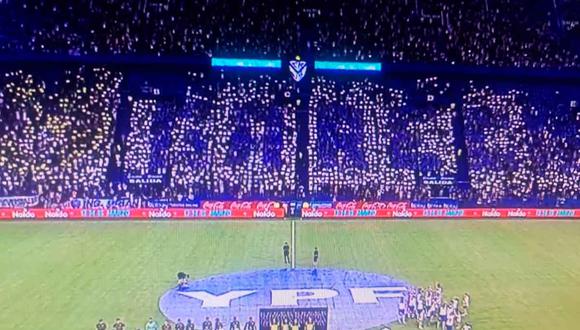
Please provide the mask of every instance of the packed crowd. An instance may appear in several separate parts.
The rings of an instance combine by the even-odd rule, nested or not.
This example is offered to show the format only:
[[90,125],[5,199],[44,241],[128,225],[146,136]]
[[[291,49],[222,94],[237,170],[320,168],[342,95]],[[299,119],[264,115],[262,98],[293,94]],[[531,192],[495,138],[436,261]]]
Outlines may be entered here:
[[171,138],[168,132],[168,125],[173,119],[175,113],[171,113],[172,108],[171,104],[159,103],[152,99],[140,99],[132,101],[130,124],[130,132],[125,143],[127,150],[125,158],[125,164],[128,175],[145,175],[149,174],[160,175],[164,175],[169,165],[168,160],[168,150],[171,142]]
[[[115,145],[114,156],[118,162],[117,166],[119,173],[111,177],[116,196],[130,197],[134,199],[145,197],[169,198],[169,192],[165,184],[168,171],[170,167],[169,158],[169,148],[171,144],[171,126],[176,114],[176,103],[155,99],[150,96],[128,96],[130,113],[128,134],[122,134],[120,143]],[[132,182],[136,178],[141,181]],[[147,181],[154,177],[155,181]]]
[[[6,83],[0,92],[1,136],[2,147],[0,151],[0,196],[40,194],[46,206],[62,203],[73,197],[101,198],[130,195],[137,197],[147,197],[246,198],[283,197],[294,192],[296,188],[295,168],[297,138],[295,106],[291,99],[294,87],[286,81],[279,81],[266,76],[248,80],[230,79],[205,80],[203,85],[191,83],[188,89],[184,106],[178,109],[176,104],[149,98],[128,96],[130,106],[129,133],[112,148],[116,113],[120,103],[118,88],[120,78],[107,71],[99,69],[94,71],[95,86],[87,86],[83,74],[56,84],[61,90],[53,94],[46,90],[44,82],[36,83],[32,77],[20,71],[6,74]],[[157,186],[145,184],[130,185],[127,180],[107,180],[110,156],[121,171],[123,177],[145,177],[152,175],[170,176],[169,182]]]
[[430,177],[453,176],[457,173],[457,165],[452,122],[456,107],[447,100],[449,84],[438,83],[437,77],[417,81],[416,89],[410,93],[402,89],[389,88],[381,84],[368,81],[348,82],[339,82],[319,77],[314,79],[309,106],[309,189],[312,194],[321,194],[335,198],[385,200],[408,200],[430,192],[417,188],[417,180],[424,176]]
[[368,59],[384,58],[396,62],[437,62],[441,63],[527,67],[577,67],[580,62],[578,55],[564,46],[559,39],[553,7],[550,2],[514,1],[507,0],[487,1],[409,1],[405,0],[389,1],[363,1],[343,1],[338,5],[332,1],[319,2],[320,13],[313,22],[316,34],[314,47],[317,53],[325,57]]
[[[251,316],[243,325],[235,316],[225,328],[224,322],[218,318],[211,320],[208,316],[202,323],[197,325],[190,319],[184,320],[178,319],[177,322],[171,322],[170,320],[166,320],[160,325],[157,321],[152,318],[148,319],[143,328],[136,327],[137,330],[192,330],[196,329],[207,330],[223,330],[227,329],[232,330],[258,330],[258,326]],[[104,319],[99,320],[95,327],[96,330],[105,330],[109,329],[118,330],[129,330],[128,326],[118,317],[110,327]]]
[[443,288],[439,283],[434,286],[426,288],[412,288],[405,297],[401,298],[398,304],[398,323],[404,325],[413,322],[419,330],[428,327],[433,327],[448,330],[472,330],[471,324],[468,320],[469,310],[471,306],[471,296],[466,292],[461,300],[456,296],[445,302],[443,294]]
[[[291,98],[293,87],[288,81],[274,79],[266,74],[255,79],[243,80],[238,77],[230,79],[225,77],[216,84],[189,85],[183,110],[175,119],[171,136],[172,142],[170,150],[171,176],[170,186],[180,194],[199,195],[212,194],[207,198],[257,198],[272,197],[281,198],[294,193],[296,189],[296,158],[297,146],[296,107]],[[198,79],[197,74],[191,73],[192,79]]]
[[540,201],[548,201],[552,204],[561,205],[570,200],[577,200],[580,192],[580,142],[578,136],[580,117],[572,102],[565,96],[553,91],[544,91],[533,96],[526,92],[513,89],[505,92],[493,89],[489,86],[472,86],[464,97],[465,135],[469,157],[470,179],[472,187],[470,198],[481,205],[493,204],[499,201],[522,200],[536,204]]
[[580,58],[562,35],[567,32],[559,29],[561,17],[557,16],[556,2],[519,0],[459,1],[451,3],[447,1],[419,1],[399,0],[313,1],[303,0],[276,3],[260,0],[217,1],[145,0],[122,1],[114,0],[94,1],[90,0],[10,1],[3,5],[0,49],[76,55],[93,54],[133,54],[176,55],[180,54],[273,56],[290,55],[303,51],[324,58],[347,58],[353,60],[382,59],[395,62],[435,62],[439,63],[546,68],[579,67]]
[[29,0],[7,4],[3,19],[10,23],[2,26],[8,31],[14,26],[19,27],[19,31],[10,31],[14,38],[2,41],[0,48],[10,48],[21,51],[30,51],[52,54],[84,55],[89,54],[132,54],[171,55],[188,54],[211,55],[215,53],[240,54],[250,54],[254,56],[273,56],[287,50],[295,43],[294,24],[290,21],[294,10],[289,4],[273,6],[265,1],[205,1],[159,0],[145,1],[141,0],[125,1],[110,0],[98,1],[84,0],[78,1]]
[[50,84],[22,71],[15,71],[4,74],[1,78],[0,97],[0,196],[8,196],[36,194],[40,195],[42,204],[48,206],[63,203],[77,194],[97,197],[108,184],[107,170],[118,108],[120,101],[119,85],[123,76],[104,69],[89,69],[81,68],[77,71],[66,71],[64,76]]
[[[319,198],[339,200],[423,200],[436,197],[452,197],[474,205],[527,205],[566,206],[578,201],[580,189],[580,143],[578,136],[580,114],[570,91],[559,92],[552,88],[517,90],[471,83],[465,91],[433,77],[414,81],[392,81],[388,84],[369,80],[340,81],[321,76],[313,78],[307,100],[294,83],[265,74],[251,78],[222,74],[215,77],[192,72],[185,84],[185,93],[179,101],[121,90],[122,75],[103,69],[82,67],[56,78],[11,71],[0,78],[0,196],[39,196],[42,207],[60,205],[74,198],[111,198],[124,197],[142,200],[161,198],[172,200],[235,199],[258,200],[266,199]],[[424,182],[426,178],[456,177],[462,170],[471,186],[461,191],[452,183],[448,196],[441,195],[441,187]],[[120,108],[130,114],[117,117]]]

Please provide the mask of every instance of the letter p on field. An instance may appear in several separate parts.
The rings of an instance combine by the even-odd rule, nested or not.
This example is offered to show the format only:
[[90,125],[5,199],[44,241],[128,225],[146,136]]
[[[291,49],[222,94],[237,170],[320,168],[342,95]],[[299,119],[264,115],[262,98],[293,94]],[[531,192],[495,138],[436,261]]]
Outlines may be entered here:
[[337,291],[330,289],[293,289],[291,290],[272,290],[272,306],[297,306],[299,300],[306,300],[327,299],[332,298],[338,295]]

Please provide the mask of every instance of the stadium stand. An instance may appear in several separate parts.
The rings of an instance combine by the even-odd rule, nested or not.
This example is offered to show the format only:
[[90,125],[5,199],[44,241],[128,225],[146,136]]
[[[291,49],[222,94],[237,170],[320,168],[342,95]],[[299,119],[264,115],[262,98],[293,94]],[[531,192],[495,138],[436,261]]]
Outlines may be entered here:
[[[40,195],[42,206],[59,205],[73,198],[102,198],[127,197],[137,201],[155,198],[173,199],[221,199],[284,200],[298,197],[336,200],[407,201],[446,197],[458,199],[465,205],[570,205],[578,201],[580,177],[578,126],[580,119],[572,90],[503,83],[497,87],[477,82],[446,82],[437,77],[386,82],[367,78],[342,80],[318,75],[311,78],[309,90],[299,92],[296,83],[267,74],[254,75],[189,73],[177,98],[132,93],[135,88],[121,88],[121,84],[142,84],[140,80],[122,78],[128,74],[97,68],[82,67],[57,79],[19,71],[11,71],[3,75],[0,91],[0,141],[4,147],[0,151],[0,196]],[[425,183],[425,178],[453,178],[452,184],[445,189]],[[467,188],[460,188],[460,180],[467,180]],[[119,115],[119,108],[130,115]],[[153,185],[147,178],[158,178]]]
[[120,103],[119,85],[122,79],[121,74],[98,68],[94,69],[81,68],[76,72],[68,69],[62,78],[49,84],[20,70],[4,74],[0,91],[0,175],[0,195],[5,196],[28,194],[40,194],[43,205],[53,205],[63,203],[73,196],[99,196],[107,185],[107,173],[117,110]]
[[476,86],[472,85],[464,97],[466,134],[473,199],[479,204],[491,204],[502,200],[507,202],[511,200],[528,201],[536,205],[540,201],[561,205],[570,200],[578,200],[580,174],[578,128],[578,111],[570,107],[570,101],[556,92],[538,91],[532,95],[528,92],[512,89],[505,91],[499,91],[489,86]]
[[423,1],[398,0],[394,1],[317,1],[301,0],[272,6],[269,2],[260,0],[244,0],[221,2],[169,0],[135,1],[104,0],[98,1],[27,0],[23,1],[8,1],[1,12],[0,47],[4,52],[27,51],[49,54],[87,55],[92,54],[208,55],[250,56],[255,57],[292,55],[300,49],[321,58],[378,59],[394,62],[417,62],[543,68],[578,67],[580,60],[569,35],[575,32],[564,29],[563,15],[558,10],[558,1],[500,0],[447,2],[435,0]]
[[411,97],[406,90],[386,87],[369,81],[339,83],[318,76],[313,83],[313,91],[309,107],[310,136],[309,149],[309,169],[310,191],[314,194],[321,192],[333,198],[384,200],[409,200],[426,191],[416,190],[416,179],[425,176],[454,176],[457,172],[457,165],[452,124],[454,105],[444,105],[438,100],[445,96],[449,84],[437,84],[436,77],[417,81],[417,88]]
[[254,198],[261,199],[269,197],[281,198],[293,194],[296,188],[296,173],[295,168],[297,144],[296,109],[290,98],[293,88],[288,81],[274,79],[267,75],[262,75],[256,79],[225,78],[215,83],[200,86],[188,85],[184,108],[175,119],[170,156],[172,172],[170,185],[182,196],[196,195],[211,198]]
[[[200,57],[206,60],[216,55],[287,58],[301,52],[310,59],[375,60],[405,68],[405,63],[451,66],[486,67],[539,69],[559,72],[579,69],[578,43],[574,43],[577,28],[569,18],[574,15],[567,1],[496,0],[451,3],[437,0],[323,1],[302,0],[274,5],[261,0],[215,1],[152,0],[148,1],[36,0],[0,1],[0,56],[31,56],[35,60],[60,58],[60,63],[91,58],[90,65],[67,71],[63,77],[55,78],[56,69],[49,74],[6,69],[0,87],[0,163],[0,196],[39,195],[43,206],[57,205],[74,197],[151,199],[262,199],[322,198],[336,200],[421,200],[446,196],[461,200],[467,205],[568,205],[579,198],[578,112],[573,92],[527,84],[466,82],[472,77],[453,78],[427,73],[386,81],[369,77],[344,80],[315,73],[302,85],[275,74],[258,73],[252,77],[196,72],[184,78],[187,67],[167,79],[185,82],[171,96],[135,92],[146,82],[124,68],[93,68],[98,63],[123,56],[157,58]],[[442,178],[452,180],[445,186],[425,183]]]

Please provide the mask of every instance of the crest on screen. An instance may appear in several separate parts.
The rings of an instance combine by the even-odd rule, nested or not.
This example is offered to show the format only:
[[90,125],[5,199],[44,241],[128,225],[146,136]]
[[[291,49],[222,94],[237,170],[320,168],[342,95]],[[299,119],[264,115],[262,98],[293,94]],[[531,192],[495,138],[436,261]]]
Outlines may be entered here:
[[305,61],[295,60],[291,60],[289,63],[289,69],[293,79],[297,82],[301,81],[305,76],[306,74],[307,69],[307,65]]

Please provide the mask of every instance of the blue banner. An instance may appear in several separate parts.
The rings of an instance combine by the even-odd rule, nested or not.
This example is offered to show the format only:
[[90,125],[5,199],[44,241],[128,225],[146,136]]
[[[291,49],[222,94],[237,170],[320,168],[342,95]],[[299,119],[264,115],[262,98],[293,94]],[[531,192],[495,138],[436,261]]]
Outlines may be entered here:
[[312,208],[333,208],[333,202],[331,201],[311,201],[309,207]]
[[107,209],[124,209],[140,207],[138,201],[132,201],[128,198],[107,199],[87,198],[75,198],[64,204],[65,209],[67,207],[78,209],[100,209],[98,208]]
[[449,198],[439,198],[435,199],[432,199],[428,201],[415,201],[411,202],[411,208],[414,209],[456,209],[459,207],[459,203],[457,200]]
[[145,207],[154,208],[163,208],[167,207],[180,208],[199,208],[200,206],[199,201],[190,199],[183,199],[178,201],[169,199],[150,199],[145,202]]

